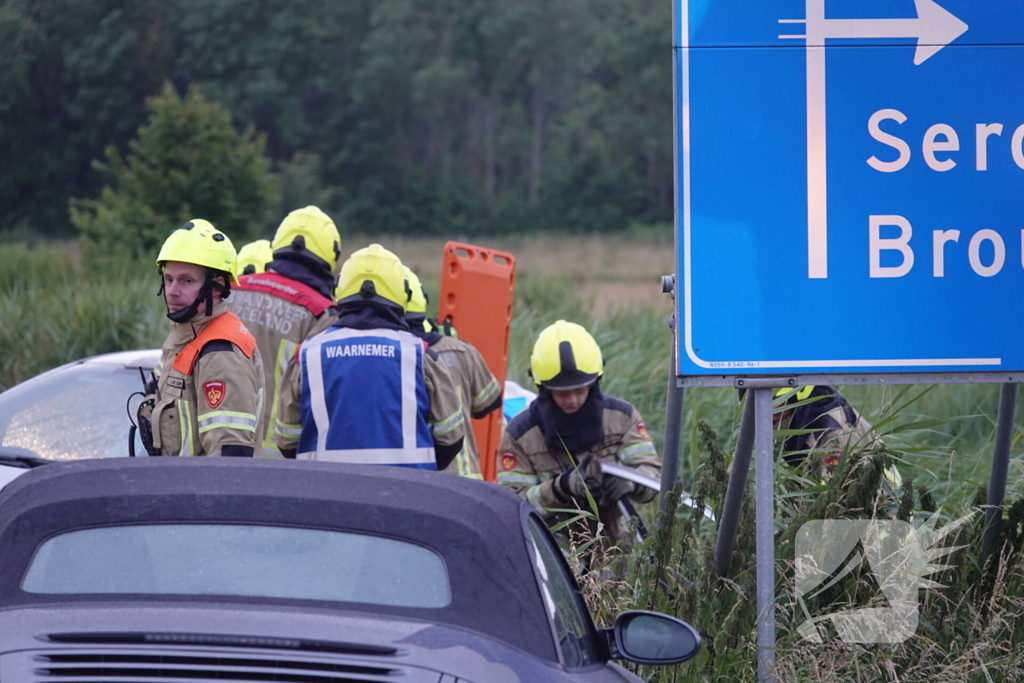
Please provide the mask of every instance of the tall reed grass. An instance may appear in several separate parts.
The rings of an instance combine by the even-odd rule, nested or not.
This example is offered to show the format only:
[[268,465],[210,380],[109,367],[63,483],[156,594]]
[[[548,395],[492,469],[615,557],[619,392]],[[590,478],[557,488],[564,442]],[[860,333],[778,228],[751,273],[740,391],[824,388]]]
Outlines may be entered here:
[[[879,502],[886,500],[882,472],[892,459],[884,448],[872,452],[851,450],[844,454],[839,469],[827,486],[779,506],[777,517],[776,610],[777,647],[775,671],[778,681],[843,683],[858,681],[993,683],[1024,680],[1024,500],[1015,491],[989,560],[981,557],[984,515],[978,514],[943,544],[963,547],[942,560],[953,568],[932,577],[944,587],[921,589],[918,623],[915,635],[898,644],[843,643],[834,637],[817,644],[803,639],[796,629],[807,617],[796,601],[793,537],[807,519],[885,519],[888,513],[918,525],[935,511],[935,500],[906,480],[899,494],[897,511],[880,509]],[[756,585],[755,524],[750,486],[742,509],[732,562],[727,576],[716,575],[714,554],[717,525],[697,511],[677,506],[679,486],[670,497],[651,534],[643,543],[627,543],[603,552],[597,544],[581,544],[603,555],[575,565],[605,567],[578,577],[598,621],[607,624],[625,609],[649,609],[676,615],[699,628],[705,647],[692,662],[671,667],[633,667],[645,680],[659,683],[756,681]],[[814,617],[845,609],[886,606],[874,578],[862,566],[809,603]],[[707,422],[698,424],[704,454],[696,487],[696,500],[719,513],[723,502],[728,454]],[[793,477],[783,469],[776,480],[777,500],[793,490]],[[975,510],[985,500],[983,487],[975,493]],[[940,525],[961,511],[948,511]]]
[[166,335],[167,324],[161,299],[156,296],[159,280],[152,265],[129,263],[116,270],[99,271],[82,267],[65,249],[47,246],[30,249],[23,245],[7,244],[0,251],[0,391],[53,367],[94,354],[138,348],[158,347]]

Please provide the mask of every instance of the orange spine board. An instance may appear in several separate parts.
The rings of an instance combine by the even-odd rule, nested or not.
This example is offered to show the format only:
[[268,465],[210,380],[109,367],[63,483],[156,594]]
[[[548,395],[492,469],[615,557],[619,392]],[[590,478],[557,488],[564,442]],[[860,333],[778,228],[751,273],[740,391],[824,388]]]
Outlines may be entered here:
[[[456,242],[447,242],[444,251],[440,295],[437,319],[442,322],[449,320],[456,328],[459,338],[469,342],[479,350],[502,389],[506,377],[515,275],[515,257],[509,253]],[[483,476],[487,481],[496,482],[497,470],[497,455],[502,429],[502,410],[497,410],[481,420],[473,420],[473,427],[480,453],[480,465]]]

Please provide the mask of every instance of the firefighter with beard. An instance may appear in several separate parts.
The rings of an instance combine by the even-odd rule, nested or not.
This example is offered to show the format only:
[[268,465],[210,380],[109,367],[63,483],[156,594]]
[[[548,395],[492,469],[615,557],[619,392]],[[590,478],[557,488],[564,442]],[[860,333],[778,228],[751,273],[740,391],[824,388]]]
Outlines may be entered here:
[[595,500],[610,536],[619,537],[624,533],[614,509],[622,497],[641,504],[652,500],[657,492],[617,477],[601,473],[598,460],[607,459],[660,479],[661,463],[638,411],[628,402],[602,393],[600,384],[604,366],[601,351],[593,337],[580,325],[560,320],[540,333],[531,357],[531,374],[539,390],[538,399],[509,423],[503,435],[499,452],[498,483],[509,487],[523,497],[552,525],[572,516],[554,511],[576,508],[589,510],[589,496]]
[[285,457],[355,463],[402,466],[430,470],[444,470],[462,449],[466,426],[453,379],[435,353],[409,330],[404,314],[412,293],[399,257],[376,243],[353,253],[342,267],[336,292],[338,317],[332,326],[304,342],[283,383],[278,414],[277,444]]
[[255,340],[240,320],[228,311],[226,300],[236,279],[236,252],[230,240],[206,220],[193,219],[171,233],[160,250],[157,260],[162,282],[160,292],[165,300],[171,330],[162,348],[159,377],[155,377],[138,412],[140,436],[149,455],[183,456],[206,455],[254,457],[264,385],[261,363]]
[[281,457],[275,438],[276,418],[283,376],[299,345],[315,333],[327,327],[333,321],[335,311],[333,304],[334,273],[340,253],[341,238],[333,220],[315,205],[293,211],[281,222],[269,247],[273,257],[265,271],[242,276],[232,298],[232,310],[246,325],[256,339],[261,355],[265,359],[264,380],[269,400],[264,403],[261,423],[265,428],[259,433],[260,455],[266,457]]
[[413,334],[419,337],[436,353],[447,368],[456,384],[466,426],[465,446],[456,458],[444,471],[450,473],[481,480],[480,458],[471,424],[471,418],[479,419],[502,407],[502,392],[496,379],[490,371],[483,357],[477,349],[467,342],[440,333],[437,324],[426,318],[428,299],[425,291],[417,275],[406,266],[405,273],[413,293],[404,316]]

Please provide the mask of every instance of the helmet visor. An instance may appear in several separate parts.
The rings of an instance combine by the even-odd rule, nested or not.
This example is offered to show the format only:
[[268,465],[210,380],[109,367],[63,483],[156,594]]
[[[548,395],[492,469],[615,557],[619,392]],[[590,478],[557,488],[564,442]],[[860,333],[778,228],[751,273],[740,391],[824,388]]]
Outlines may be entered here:
[[600,375],[596,373],[584,373],[578,370],[574,370],[569,372],[563,371],[550,380],[540,381],[540,386],[550,389],[559,390],[572,390],[582,388],[591,385],[599,379]]

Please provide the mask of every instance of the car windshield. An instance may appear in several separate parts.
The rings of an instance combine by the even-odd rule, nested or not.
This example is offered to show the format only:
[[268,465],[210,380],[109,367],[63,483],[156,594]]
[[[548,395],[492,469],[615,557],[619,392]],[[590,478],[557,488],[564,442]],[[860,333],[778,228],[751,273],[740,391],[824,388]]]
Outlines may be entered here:
[[419,608],[443,608],[450,603],[450,589],[444,560],[432,550],[408,542],[356,533],[315,529],[233,524],[172,524],[119,526],[77,530],[57,535],[40,545],[24,575],[20,589],[33,594],[118,594],[235,596],[344,602]]
[[[142,389],[139,369],[109,364],[81,364],[11,389],[0,395],[0,450],[10,454],[33,456],[56,460],[67,460],[127,456],[129,422],[126,405],[131,394]],[[137,434],[134,448],[137,455],[146,455]],[[133,416],[141,397],[132,398],[131,409]]]

